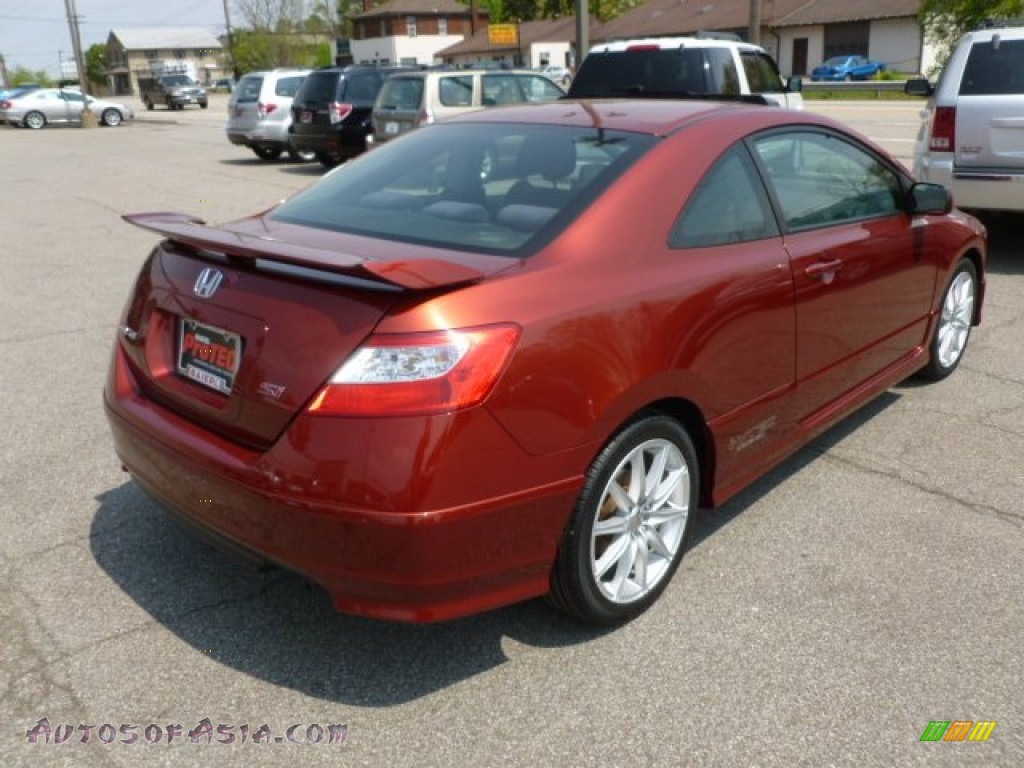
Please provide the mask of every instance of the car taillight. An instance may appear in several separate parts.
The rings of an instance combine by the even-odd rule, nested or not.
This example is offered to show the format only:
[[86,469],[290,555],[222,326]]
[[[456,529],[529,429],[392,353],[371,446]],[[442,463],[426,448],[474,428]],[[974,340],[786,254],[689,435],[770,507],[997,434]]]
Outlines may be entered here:
[[934,151],[952,152],[955,147],[955,137],[956,107],[936,107],[934,111],[929,148]]
[[420,113],[418,117],[418,127],[430,124],[434,122],[434,117],[432,113],[429,109],[423,109]]
[[0,101],[0,109],[9,109],[11,106],[11,102],[6,100],[2,101]]
[[260,102],[257,105],[258,116],[262,119],[267,117],[277,109],[278,105],[273,103],[269,103],[265,104]]
[[408,334],[383,334],[371,336],[335,373],[309,406],[309,411],[316,415],[364,415],[386,416],[443,413],[471,407],[483,401],[492,389],[518,341],[520,330],[517,325],[501,324],[480,327]]
[[353,110],[353,105],[345,103],[333,102],[329,106],[329,115],[330,123],[333,124],[343,121]]

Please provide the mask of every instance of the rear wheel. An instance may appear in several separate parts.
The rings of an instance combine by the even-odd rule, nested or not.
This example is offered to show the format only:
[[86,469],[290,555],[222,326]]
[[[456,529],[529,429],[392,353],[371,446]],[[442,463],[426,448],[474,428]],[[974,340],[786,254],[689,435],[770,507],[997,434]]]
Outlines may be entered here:
[[47,122],[45,117],[41,112],[33,111],[27,114],[23,119],[23,125],[31,129],[39,129],[44,128]]
[[954,271],[944,294],[939,316],[929,348],[930,361],[920,373],[921,377],[934,381],[946,378],[958,367],[968,344],[975,311],[977,292],[977,272],[973,262],[964,258]]
[[556,608],[572,616],[597,625],[612,625],[631,619],[648,608],[662,592],[680,563],[699,498],[699,474],[695,448],[685,429],[675,420],[660,414],[650,414],[627,426],[605,447],[592,464],[562,542],[552,575],[552,588],[549,599]]
[[154,109],[154,105],[152,101],[151,102],[148,98],[143,100],[143,102],[147,110],[151,111]]
[[207,109],[208,107],[208,102],[204,101],[203,102],[199,102],[201,109]]
[[338,165],[340,161],[338,158],[322,153],[316,153],[316,158],[324,168],[331,169]]
[[122,114],[116,109],[111,108],[104,110],[101,116],[101,121],[103,125],[111,127],[119,125],[122,121]]
[[258,146],[253,148],[254,153],[261,159],[267,161],[272,161],[278,159],[283,151],[280,148],[267,146]]

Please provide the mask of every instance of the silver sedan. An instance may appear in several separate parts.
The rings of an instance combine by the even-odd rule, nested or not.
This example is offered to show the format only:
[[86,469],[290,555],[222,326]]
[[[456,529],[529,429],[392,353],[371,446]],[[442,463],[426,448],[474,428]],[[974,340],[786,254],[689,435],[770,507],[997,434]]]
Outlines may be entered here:
[[72,124],[82,122],[83,104],[87,101],[89,111],[95,115],[101,124],[108,126],[116,126],[135,117],[132,108],[126,104],[96,99],[90,96],[84,98],[80,92],[67,89],[41,89],[21,94],[16,98],[0,100],[0,119],[17,126],[39,129],[49,124]]

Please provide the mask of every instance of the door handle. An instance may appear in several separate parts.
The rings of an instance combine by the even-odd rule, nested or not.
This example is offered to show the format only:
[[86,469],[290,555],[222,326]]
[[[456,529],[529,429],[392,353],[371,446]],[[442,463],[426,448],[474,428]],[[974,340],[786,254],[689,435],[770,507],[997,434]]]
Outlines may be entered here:
[[843,264],[842,260],[837,259],[828,261],[821,261],[806,267],[805,274],[809,277],[820,279],[829,284],[834,277],[834,273],[840,270]]

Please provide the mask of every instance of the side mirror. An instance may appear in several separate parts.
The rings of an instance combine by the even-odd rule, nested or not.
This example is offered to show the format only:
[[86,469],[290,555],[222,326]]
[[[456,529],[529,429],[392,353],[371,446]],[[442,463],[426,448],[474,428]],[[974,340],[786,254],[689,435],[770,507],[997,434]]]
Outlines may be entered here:
[[921,96],[925,97],[929,96],[934,92],[934,88],[928,80],[923,78],[914,78],[906,81],[904,88],[905,94],[915,96]]
[[786,91],[794,93],[798,93],[802,92],[802,78],[799,76],[790,76],[786,82]]
[[942,185],[930,183],[918,182],[911,187],[909,195],[909,214],[932,214],[941,215],[948,214],[953,208],[952,196],[948,189]]

